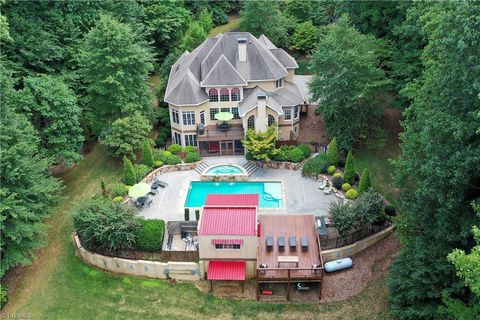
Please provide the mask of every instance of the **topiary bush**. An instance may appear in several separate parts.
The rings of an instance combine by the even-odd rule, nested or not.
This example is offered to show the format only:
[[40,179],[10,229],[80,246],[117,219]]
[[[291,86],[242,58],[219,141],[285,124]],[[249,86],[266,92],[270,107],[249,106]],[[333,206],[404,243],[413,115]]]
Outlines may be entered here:
[[335,172],[336,168],[336,167],[332,165],[327,168],[327,172],[330,176],[331,175]]
[[346,190],[346,195],[345,195],[347,199],[353,200],[357,198],[358,197],[358,193],[357,190],[356,190],[352,188],[347,191]]
[[143,151],[142,162],[150,168],[154,166],[154,160],[153,153],[150,142],[149,140],[145,140],[143,144]]
[[337,190],[341,188],[344,182],[344,181],[343,177],[339,176],[335,177],[333,177],[332,180],[332,184]]
[[351,185],[347,182],[348,183],[343,183],[341,187],[344,192],[345,190],[345,192],[351,189]]
[[114,197],[112,201],[115,203],[120,203],[125,199],[121,196],[117,196],[115,197]]
[[121,183],[116,183],[111,187],[110,191],[110,195],[113,197],[117,197],[120,196],[122,197],[126,195],[127,193],[126,185]]
[[320,154],[315,157],[315,158],[307,160],[302,169],[302,175],[306,176],[307,175],[311,175],[315,176],[321,173],[325,173],[327,171],[323,172],[324,167],[327,166],[328,168],[328,163],[327,159],[326,154]]
[[158,160],[154,162],[154,167],[157,168],[161,167],[164,163],[162,162],[164,161]]
[[360,181],[359,188],[359,192],[360,194],[368,190],[371,186],[370,176],[369,173],[369,169],[365,168],[364,167]]
[[176,165],[181,163],[182,161],[180,157],[176,155],[171,155],[166,158],[164,163],[168,165]]
[[136,164],[134,167],[135,175],[136,173],[137,182],[141,181],[151,170],[152,169],[148,166],[143,164]]
[[185,163],[192,163],[197,162],[201,160],[201,157],[199,153],[197,152],[188,152],[185,157]]
[[154,157],[156,161],[161,161],[165,163],[166,159],[170,156],[172,155],[172,153],[168,151],[157,151],[154,153]]
[[347,155],[344,172],[344,180],[349,183],[352,184],[355,182],[355,165],[353,155],[351,151],[349,151]]
[[190,212],[188,208],[185,208],[184,211],[184,217],[185,221],[189,221],[190,219]]
[[343,174],[339,172],[337,172],[333,174],[333,177],[336,178],[343,178]]
[[165,221],[158,219],[148,219],[138,218],[140,227],[137,231],[137,237],[135,247],[140,250],[149,251],[158,251],[162,249],[163,240],[165,227]]
[[290,152],[287,153],[287,160],[288,160],[295,163],[301,162],[304,158],[305,157],[303,152],[301,149],[297,148],[293,148]]
[[191,146],[187,146],[184,148],[184,152],[186,153],[197,152],[197,149],[195,147]]
[[125,156],[123,158],[123,176],[125,184],[130,185],[131,185],[135,184],[137,180],[134,168],[130,160]]
[[182,147],[180,145],[176,144],[172,144],[168,146],[167,150],[173,154],[176,155],[182,151]]
[[306,158],[310,157],[311,153],[311,150],[309,146],[305,144],[303,144],[297,147],[298,149],[299,147],[300,151],[301,149],[304,155],[304,158]]
[[327,158],[329,162],[333,165],[337,165],[338,161],[338,154],[336,138],[334,137],[328,146],[327,153]]

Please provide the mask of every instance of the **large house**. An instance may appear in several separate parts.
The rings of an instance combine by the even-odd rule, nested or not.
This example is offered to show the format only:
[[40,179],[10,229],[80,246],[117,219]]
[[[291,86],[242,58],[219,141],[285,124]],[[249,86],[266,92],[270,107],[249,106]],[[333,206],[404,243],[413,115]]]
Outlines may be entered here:
[[[203,155],[222,155],[245,154],[241,142],[247,130],[265,131],[269,125],[278,124],[278,140],[296,140],[299,131],[300,109],[305,100],[294,81],[294,71],[298,66],[294,58],[282,49],[277,47],[264,35],[257,38],[247,32],[228,32],[206,40],[192,52],[185,51],[171,68],[165,95],[165,100],[169,106],[173,142],[181,145],[198,147]],[[233,119],[226,122],[216,120],[215,115],[220,112],[228,112],[233,114]]]

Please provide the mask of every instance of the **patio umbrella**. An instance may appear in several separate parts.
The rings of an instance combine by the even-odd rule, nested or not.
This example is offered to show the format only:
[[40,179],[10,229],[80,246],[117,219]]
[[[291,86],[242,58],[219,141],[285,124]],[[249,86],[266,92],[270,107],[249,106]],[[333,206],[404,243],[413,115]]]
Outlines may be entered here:
[[135,199],[144,196],[149,193],[149,192],[151,188],[149,184],[143,183],[137,183],[130,188],[128,193],[130,197],[134,198]]
[[215,114],[215,119],[219,120],[220,121],[229,121],[229,120],[233,119],[234,115],[232,113],[228,112],[218,112],[220,113]]

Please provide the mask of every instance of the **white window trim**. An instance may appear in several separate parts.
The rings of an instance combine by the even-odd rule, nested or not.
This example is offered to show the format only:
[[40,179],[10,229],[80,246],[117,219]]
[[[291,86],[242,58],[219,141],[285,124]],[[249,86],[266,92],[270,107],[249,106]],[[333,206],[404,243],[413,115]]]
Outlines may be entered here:
[[[293,111],[291,107],[286,107],[288,108],[284,108],[284,120],[287,121],[292,121],[293,119]],[[290,119],[288,119],[286,118],[287,110],[291,111],[290,112]]]

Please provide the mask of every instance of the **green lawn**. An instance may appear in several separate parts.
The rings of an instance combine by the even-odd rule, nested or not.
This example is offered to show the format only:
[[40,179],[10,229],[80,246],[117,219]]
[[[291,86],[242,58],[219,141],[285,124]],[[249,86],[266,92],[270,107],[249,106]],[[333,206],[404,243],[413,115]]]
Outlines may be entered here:
[[82,161],[78,166],[63,176],[66,187],[65,192],[65,200],[56,208],[49,222],[49,246],[40,252],[37,260],[28,269],[3,312],[8,313],[29,312],[34,319],[131,319],[136,318],[151,319],[155,318],[168,319],[290,319],[306,318],[327,319],[389,319],[386,288],[384,279],[374,281],[358,296],[345,302],[325,305],[271,304],[253,301],[220,299],[199,291],[193,284],[149,279],[118,275],[91,268],[83,264],[75,255],[70,240],[70,235],[72,230],[71,215],[72,208],[99,191],[99,180],[102,176],[109,185],[120,178],[121,164],[105,155],[103,149],[97,145]]
[[231,31],[237,29],[239,26],[240,20],[238,16],[230,16],[229,18],[229,22],[226,24],[218,26],[212,29],[209,34],[209,37],[213,37],[219,33],[223,33]]

